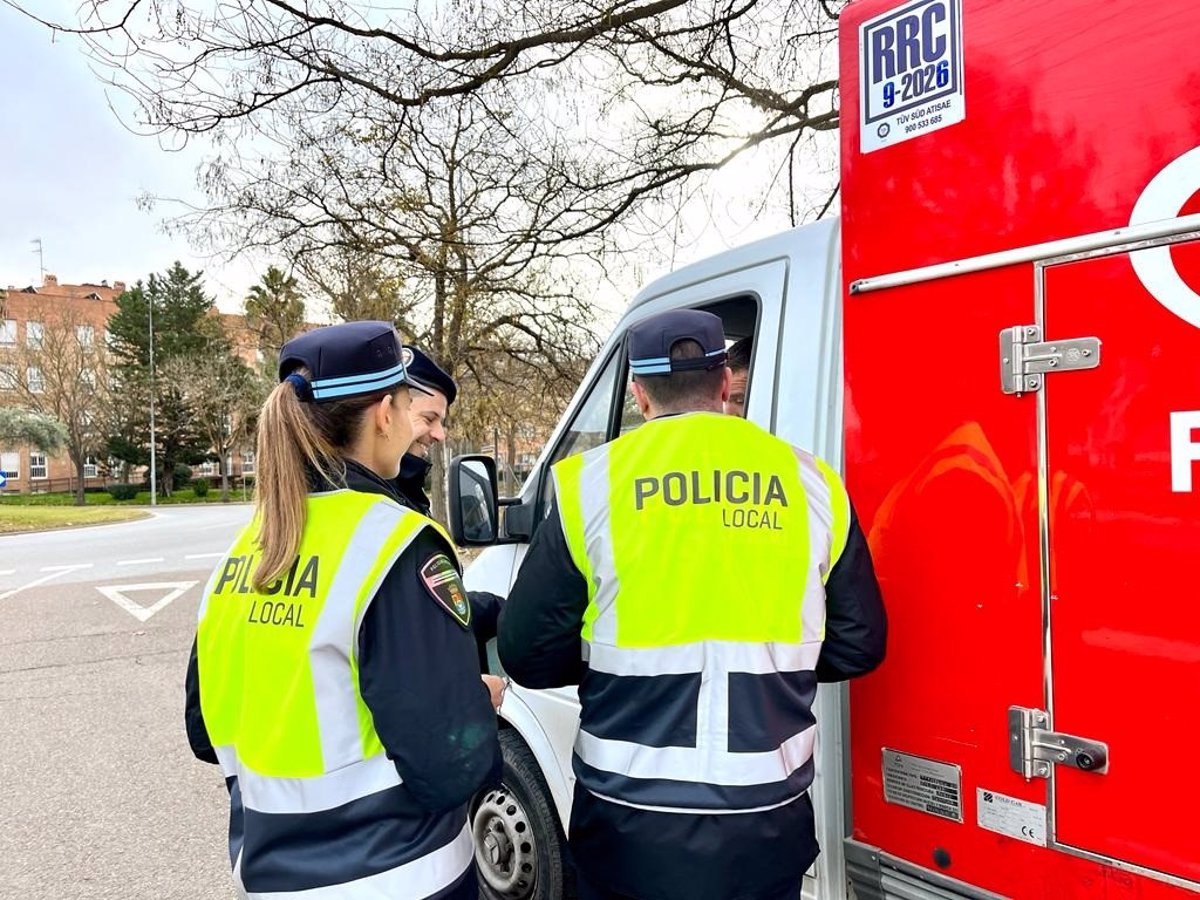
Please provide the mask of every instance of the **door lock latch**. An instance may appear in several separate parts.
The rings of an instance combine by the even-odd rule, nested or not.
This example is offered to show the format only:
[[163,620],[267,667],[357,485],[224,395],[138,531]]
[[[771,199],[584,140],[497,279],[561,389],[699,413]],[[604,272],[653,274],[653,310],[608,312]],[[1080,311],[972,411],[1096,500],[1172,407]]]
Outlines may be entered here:
[[1049,730],[1049,716],[1046,711],[1013,706],[1008,710],[1010,763],[1013,770],[1027,779],[1035,777],[1049,778],[1051,765],[1063,765],[1099,775],[1107,773],[1109,760],[1107,745],[1101,742]]
[[1006,328],[1000,334],[1001,380],[1003,393],[1018,394],[1041,391],[1046,376],[1052,373],[1096,368],[1100,363],[1101,341],[1095,337],[1074,338],[1055,341],[1042,341],[1042,328],[1036,324]]

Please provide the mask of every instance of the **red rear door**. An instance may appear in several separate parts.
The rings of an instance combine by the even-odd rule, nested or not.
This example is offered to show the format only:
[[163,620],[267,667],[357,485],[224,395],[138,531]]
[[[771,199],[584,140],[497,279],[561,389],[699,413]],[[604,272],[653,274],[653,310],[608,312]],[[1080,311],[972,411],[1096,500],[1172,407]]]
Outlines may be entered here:
[[[1095,255],[1041,268],[1045,335],[1052,339],[1094,334],[1103,342],[1101,365],[1096,370],[1047,377],[1043,424],[1048,448],[1045,478],[1051,565],[1049,691],[1054,731],[1104,742],[1110,753],[1107,773],[1097,774],[1054,765],[1049,794],[1052,839],[1060,845],[1200,883],[1200,784],[1189,764],[1197,750],[1197,716],[1200,711],[1200,466],[1192,465],[1200,452],[1200,377],[1200,327],[1167,310],[1142,284],[1127,252],[1101,251]],[[1200,241],[1137,251],[1141,271],[1156,291],[1182,288],[1180,312],[1193,303],[1200,321],[1200,299],[1186,285],[1200,283]]]
[[[1200,5],[1183,0],[855,0],[840,18],[846,453],[846,480],[875,558],[891,622],[887,662],[850,688],[852,841],[904,865],[1016,898],[1182,899],[1200,890],[1200,790],[1191,763],[1200,735],[1200,461],[1200,250],[1187,242],[1129,252],[1129,228],[1149,240],[1152,223],[1200,213]],[[1003,329],[1037,324],[1046,339],[1094,337],[1101,341],[1099,368],[1049,374],[1038,392],[1001,393],[998,336]],[[1046,729],[1106,744],[1110,763],[1103,773],[1043,761],[1048,779],[1012,770],[1009,707],[1046,712]],[[1003,251],[1005,258],[977,271],[964,261]],[[1108,248],[1086,257],[1062,256],[1084,248]]]

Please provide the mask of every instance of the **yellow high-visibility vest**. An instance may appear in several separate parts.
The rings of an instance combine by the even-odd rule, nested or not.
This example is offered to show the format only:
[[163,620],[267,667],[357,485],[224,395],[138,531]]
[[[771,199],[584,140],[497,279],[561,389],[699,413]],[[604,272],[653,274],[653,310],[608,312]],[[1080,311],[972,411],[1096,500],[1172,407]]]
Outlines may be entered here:
[[629,435],[555,465],[554,476],[563,530],[574,563],[587,580],[589,599],[581,634],[590,672],[579,689],[583,710],[575,763],[580,782],[598,796],[652,809],[738,811],[788,803],[809,788],[815,723],[811,709],[816,690],[815,667],[825,631],[825,581],[844,549],[849,529],[849,499],[841,479],[827,464],[743,419],[704,412],[652,420]]
[[[258,592],[250,580],[260,557],[258,520],[243,530],[210,579],[198,616],[197,653],[201,709],[208,734],[231,790],[235,823],[244,833],[234,873],[248,873],[259,862],[254,853],[271,853],[270,868],[287,871],[290,853],[313,854],[307,833],[334,830],[354,854],[340,853],[331,883],[304,897],[370,898],[430,896],[454,883],[472,862],[472,844],[465,820],[452,838],[384,871],[367,854],[381,810],[356,803],[403,784],[393,762],[387,757],[359,688],[358,635],[366,610],[395,562],[421,531],[429,527],[445,537],[438,524],[382,495],[342,490],[309,495],[305,529],[295,563],[275,582]],[[290,894],[256,892],[247,884],[250,898],[268,898]],[[361,843],[352,839],[356,829],[364,831]],[[397,848],[376,848],[394,854]]]

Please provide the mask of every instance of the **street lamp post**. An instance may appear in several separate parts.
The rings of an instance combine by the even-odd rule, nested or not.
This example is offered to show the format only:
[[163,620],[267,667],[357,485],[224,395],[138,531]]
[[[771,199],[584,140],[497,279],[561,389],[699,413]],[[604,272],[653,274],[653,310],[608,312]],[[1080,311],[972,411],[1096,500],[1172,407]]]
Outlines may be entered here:
[[157,491],[156,468],[156,443],[155,410],[154,359],[153,304],[153,296],[148,298],[149,324],[149,355],[150,377],[150,479],[151,495],[150,502],[151,506],[156,506]]

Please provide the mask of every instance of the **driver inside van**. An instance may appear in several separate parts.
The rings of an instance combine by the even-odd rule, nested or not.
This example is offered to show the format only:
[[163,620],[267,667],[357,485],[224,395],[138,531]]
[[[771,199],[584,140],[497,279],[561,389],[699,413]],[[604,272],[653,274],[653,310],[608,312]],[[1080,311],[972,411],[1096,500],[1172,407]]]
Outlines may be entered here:
[[729,397],[724,403],[724,413],[745,418],[745,406],[748,384],[749,369],[753,353],[753,335],[739,339],[729,347],[726,365],[731,370],[732,376]]

